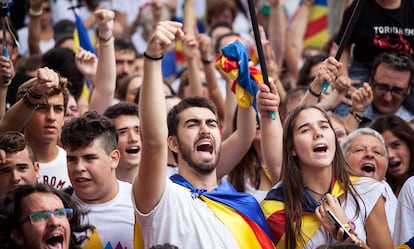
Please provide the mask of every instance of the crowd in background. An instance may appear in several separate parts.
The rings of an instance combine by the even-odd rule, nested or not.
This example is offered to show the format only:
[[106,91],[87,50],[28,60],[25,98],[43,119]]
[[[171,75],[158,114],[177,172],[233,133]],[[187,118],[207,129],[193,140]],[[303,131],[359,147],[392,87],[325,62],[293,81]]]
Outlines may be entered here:
[[[248,0],[24,0],[1,5],[3,55],[0,61],[0,248],[46,248],[60,245],[64,248],[380,248],[414,248],[414,133],[414,93],[410,90],[414,82],[414,3],[409,0],[253,0],[261,44],[255,44]],[[257,45],[262,47],[269,84],[262,84],[258,51]],[[342,42],[352,18],[357,18],[348,40]],[[353,13],[362,1],[363,5],[359,14]],[[339,48],[343,50],[341,58],[334,58]],[[330,213],[337,217],[339,224],[334,223]],[[251,86],[243,86],[245,78]]]

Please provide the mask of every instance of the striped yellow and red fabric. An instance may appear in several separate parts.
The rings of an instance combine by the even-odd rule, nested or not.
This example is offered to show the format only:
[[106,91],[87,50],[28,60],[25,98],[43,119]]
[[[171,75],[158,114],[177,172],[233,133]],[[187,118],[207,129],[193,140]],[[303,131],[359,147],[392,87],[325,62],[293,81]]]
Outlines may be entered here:
[[306,32],[304,36],[304,47],[309,46],[323,47],[323,45],[327,42],[329,38],[328,29],[328,11],[327,0],[315,0],[312,7],[311,6],[310,12],[308,18],[308,23]]
[[[274,239],[275,244],[278,249],[285,248],[285,208],[284,199],[282,191],[283,186],[270,191],[265,199],[262,203],[262,209]],[[306,244],[314,235],[321,225],[319,220],[314,213],[318,204],[304,188],[304,193],[307,200],[306,202],[302,204],[303,214],[301,221],[301,231],[303,235],[303,241],[299,240],[296,243],[296,248],[303,248]],[[338,181],[333,180],[331,188],[331,194],[338,197],[344,194],[344,190]],[[354,184],[359,181],[360,177],[351,176],[350,178],[353,185]]]
[[253,196],[249,195],[249,194],[237,192],[229,183],[224,183],[215,189],[208,192],[204,190],[196,189],[185,179],[180,174],[174,174],[170,179],[188,190],[194,198],[199,198],[205,202],[215,215],[230,231],[241,249],[259,248],[268,249],[273,249],[275,248],[271,238],[270,231],[267,225],[264,217],[259,205]]
[[256,93],[258,92],[258,88],[257,84],[263,83],[263,77],[261,71],[255,67],[249,64],[250,58],[245,48],[240,41],[235,41],[222,48],[222,54],[216,58],[216,67],[225,72],[226,74],[233,82],[231,89],[235,94],[238,105],[242,107],[248,107],[253,106],[256,110]]

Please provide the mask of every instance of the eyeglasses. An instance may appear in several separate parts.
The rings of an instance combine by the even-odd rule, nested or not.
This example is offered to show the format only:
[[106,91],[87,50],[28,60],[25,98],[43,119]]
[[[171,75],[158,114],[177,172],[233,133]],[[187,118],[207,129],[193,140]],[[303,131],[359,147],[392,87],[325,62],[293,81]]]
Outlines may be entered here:
[[407,94],[407,89],[404,89],[399,87],[395,87],[389,88],[386,84],[382,84],[375,81],[373,81],[373,86],[374,90],[381,94],[385,94],[389,91],[395,97],[400,98],[404,98]]
[[73,216],[73,209],[69,208],[61,208],[63,209],[59,209],[52,212],[47,211],[43,211],[30,214],[19,222],[22,223],[28,220],[33,224],[42,222],[46,223],[49,220],[52,213],[55,218],[62,219],[66,217],[69,221]]

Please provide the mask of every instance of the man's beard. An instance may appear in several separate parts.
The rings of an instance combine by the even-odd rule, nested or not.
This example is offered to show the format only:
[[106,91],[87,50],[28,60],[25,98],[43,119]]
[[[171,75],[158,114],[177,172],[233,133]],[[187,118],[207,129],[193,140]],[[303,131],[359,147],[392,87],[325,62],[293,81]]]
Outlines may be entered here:
[[219,156],[219,153],[216,154],[216,157],[214,161],[207,163],[197,163],[193,160],[192,156],[192,152],[190,148],[185,147],[185,145],[183,149],[182,143],[179,142],[179,146],[178,148],[182,156],[182,159],[192,168],[202,175],[207,175],[214,171],[217,165],[218,160]]

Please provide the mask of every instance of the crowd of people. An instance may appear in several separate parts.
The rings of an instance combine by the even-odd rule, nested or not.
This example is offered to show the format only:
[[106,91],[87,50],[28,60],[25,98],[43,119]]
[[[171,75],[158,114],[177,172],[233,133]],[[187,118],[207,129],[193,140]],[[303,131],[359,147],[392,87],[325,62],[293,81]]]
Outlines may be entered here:
[[[414,5],[410,0],[368,0],[363,4],[347,44],[340,44],[359,0],[328,0],[331,38],[316,46],[304,45],[308,14],[319,2],[312,0],[296,1],[295,14],[289,13],[293,0],[253,0],[257,15],[261,44],[256,44],[253,35],[248,0],[100,0],[27,0],[2,6],[4,24],[0,37],[7,52],[0,59],[0,247],[5,249],[42,248],[88,249],[93,248],[287,248],[414,248],[414,157],[414,93],[410,91],[414,81]],[[87,47],[78,41],[79,25],[83,25],[92,47]],[[263,80],[258,59],[263,59],[269,79]],[[344,46],[341,58],[335,59],[339,44]],[[257,46],[263,46],[264,58],[258,58]],[[24,5],[25,15],[12,14]]]

